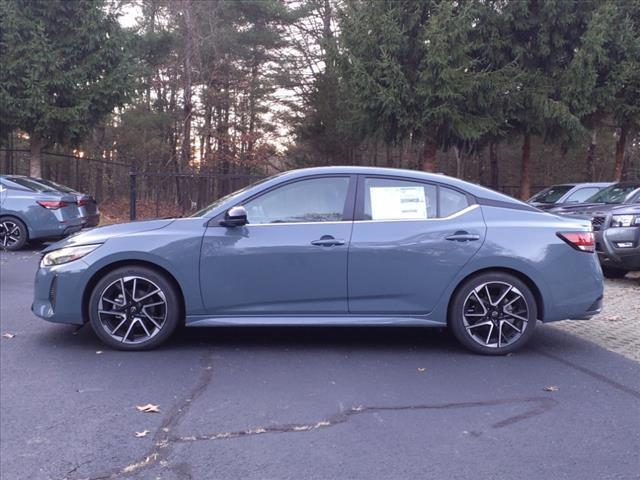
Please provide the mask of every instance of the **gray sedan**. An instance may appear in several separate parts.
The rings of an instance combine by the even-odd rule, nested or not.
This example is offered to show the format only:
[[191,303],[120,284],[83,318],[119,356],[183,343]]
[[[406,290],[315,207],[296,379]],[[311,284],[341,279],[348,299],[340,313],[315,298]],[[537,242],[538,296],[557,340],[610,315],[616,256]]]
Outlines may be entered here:
[[17,250],[23,247],[29,240],[50,239],[58,239],[82,229],[85,223],[78,208],[76,194],[62,192],[28,177],[12,175],[2,175],[0,179],[0,248],[8,250]]
[[36,276],[33,313],[52,322],[82,325],[88,321],[100,339],[115,349],[138,350],[156,347],[168,339],[180,323],[192,327],[231,325],[379,325],[449,327],[462,344],[480,354],[504,354],[520,348],[531,338],[538,320],[585,319],[601,311],[603,280],[589,221],[560,218],[488,189],[445,176],[402,170],[348,167],[326,167],[283,173],[215,202],[189,218],[155,220],[108,226],[83,232],[46,248]]

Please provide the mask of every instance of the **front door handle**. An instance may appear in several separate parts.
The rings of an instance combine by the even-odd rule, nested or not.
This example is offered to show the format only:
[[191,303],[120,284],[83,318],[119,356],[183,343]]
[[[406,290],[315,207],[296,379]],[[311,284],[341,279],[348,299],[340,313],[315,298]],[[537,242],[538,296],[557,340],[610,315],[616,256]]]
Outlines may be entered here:
[[334,246],[345,245],[345,240],[340,239],[336,239],[329,235],[324,235],[319,239],[311,241],[311,244],[315,246],[326,246],[324,247]]
[[464,231],[458,231],[451,235],[445,237],[446,240],[463,242],[470,241],[476,241],[480,239],[480,235],[476,234],[472,234],[468,232]]

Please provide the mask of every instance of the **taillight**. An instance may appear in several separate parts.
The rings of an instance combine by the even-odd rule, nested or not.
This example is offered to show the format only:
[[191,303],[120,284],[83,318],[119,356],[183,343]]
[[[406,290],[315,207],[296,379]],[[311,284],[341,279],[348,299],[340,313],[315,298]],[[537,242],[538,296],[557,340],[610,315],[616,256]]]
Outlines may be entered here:
[[78,206],[84,206],[89,205],[90,201],[89,199],[78,199],[76,203],[77,203]]
[[45,208],[50,209],[58,209],[64,207],[68,205],[68,202],[64,201],[37,201],[38,204]]
[[559,238],[560,238],[577,250],[585,252],[595,252],[595,240],[593,232],[558,232],[557,234]]

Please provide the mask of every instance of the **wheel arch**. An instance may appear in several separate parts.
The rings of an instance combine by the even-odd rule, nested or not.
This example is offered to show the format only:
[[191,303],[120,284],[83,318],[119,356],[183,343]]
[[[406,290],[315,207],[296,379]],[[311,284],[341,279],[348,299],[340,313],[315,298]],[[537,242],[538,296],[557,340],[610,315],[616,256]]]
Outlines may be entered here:
[[14,212],[5,212],[7,211],[0,213],[0,220],[7,218],[11,218],[19,220],[20,222],[24,224],[27,230],[27,240],[28,242],[31,237],[30,227],[29,224],[23,216]]
[[544,302],[542,293],[535,281],[521,271],[512,268],[504,267],[487,267],[470,273],[459,281],[457,285],[451,294],[447,306],[447,325],[449,322],[449,316],[455,296],[465,282],[474,277],[483,274],[496,272],[510,274],[522,281],[531,291],[535,299],[538,315],[538,319],[544,321]]
[[118,268],[123,267],[137,266],[149,268],[166,277],[169,282],[173,285],[176,290],[180,305],[179,308],[183,319],[185,316],[185,302],[184,293],[179,283],[175,277],[170,271],[156,263],[147,260],[133,259],[128,260],[118,260],[103,266],[98,271],[94,272],[86,284],[82,297],[82,314],[83,322],[87,323],[89,319],[89,301],[94,288],[101,278],[110,272]]

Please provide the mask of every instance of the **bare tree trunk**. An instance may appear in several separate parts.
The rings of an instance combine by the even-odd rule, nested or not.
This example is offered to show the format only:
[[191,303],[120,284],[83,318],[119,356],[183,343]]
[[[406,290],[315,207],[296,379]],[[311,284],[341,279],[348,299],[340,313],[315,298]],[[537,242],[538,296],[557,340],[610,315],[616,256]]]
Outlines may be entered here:
[[[188,168],[191,160],[191,135],[192,113],[193,108],[192,99],[192,72],[193,38],[192,5],[191,0],[184,0],[183,5],[183,11],[185,26],[184,64],[183,79],[183,114],[181,157],[181,168]],[[188,194],[185,188],[185,193],[184,197],[181,201],[183,209],[190,208]]]
[[392,167],[392,160],[391,149],[391,145],[389,142],[385,142],[386,152],[386,167]]
[[437,160],[437,146],[434,140],[428,137],[425,139],[422,156],[422,170],[426,172],[436,172],[438,167]]
[[4,162],[5,162],[4,167],[4,172],[8,174],[14,174],[13,165],[13,147],[14,149],[13,140],[13,132],[9,131],[7,135],[7,150],[5,151]]
[[495,142],[491,142],[489,146],[490,168],[490,185],[492,189],[497,190],[499,189],[499,169],[498,154],[497,152],[498,148],[498,144]]
[[458,147],[454,146],[453,148],[455,160],[456,162],[456,177],[458,178],[462,178],[463,174],[462,161],[462,157]]
[[530,196],[530,163],[531,141],[531,136],[528,132],[524,136],[522,150],[521,173],[520,199],[527,200]]
[[30,176],[35,177],[41,177],[42,175],[41,161],[42,157],[42,139],[40,135],[33,131],[30,135],[30,147],[31,153],[30,157],[29,166]]
[[616,144],[615,160],[615,164],[614,175],[613,180],[617,182],[621,180],[624,161],[624,156],[626,148],[627,127],[621,126],[618,140]]
[[595,177],[595,173],[594,170],[596,158],[597,136],[597,130],[595,127],[592,132],[590,145],[589,145],[586,162],[586,181],[593,181]]

